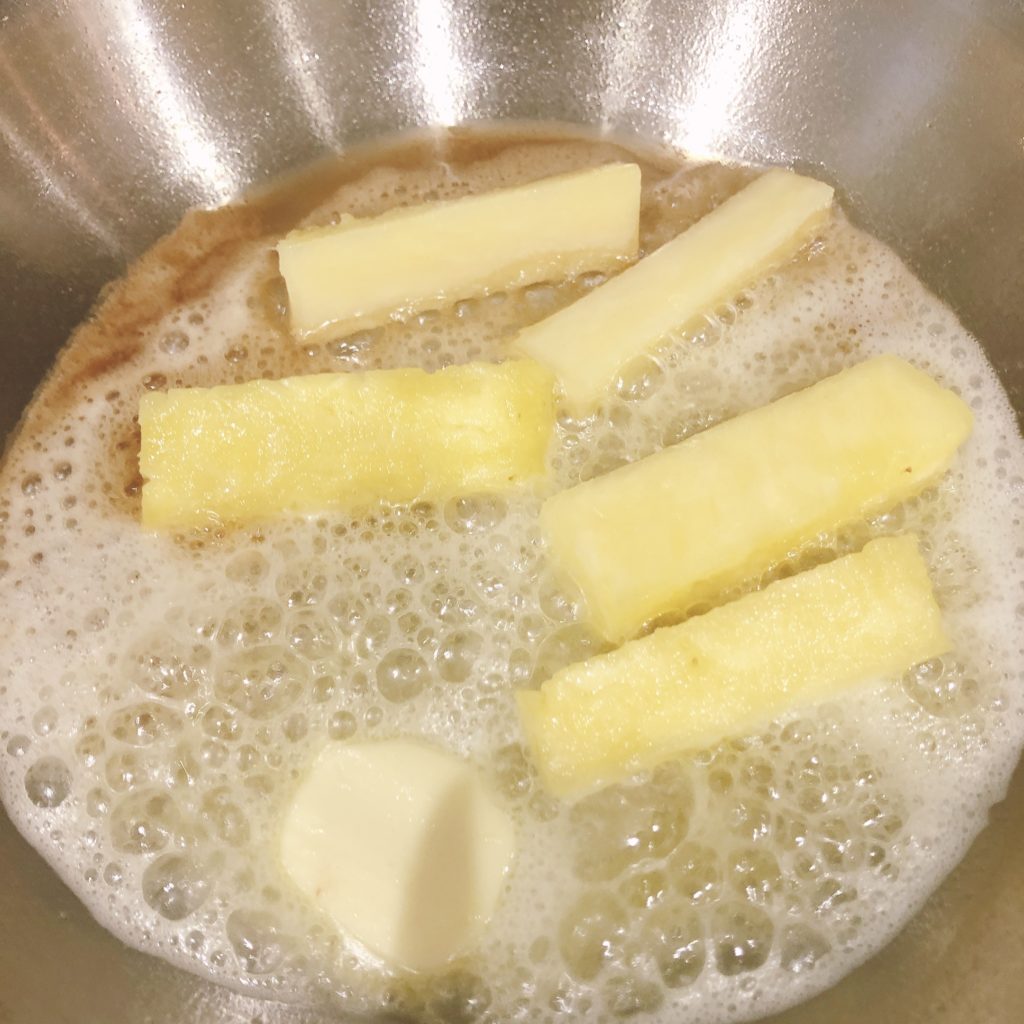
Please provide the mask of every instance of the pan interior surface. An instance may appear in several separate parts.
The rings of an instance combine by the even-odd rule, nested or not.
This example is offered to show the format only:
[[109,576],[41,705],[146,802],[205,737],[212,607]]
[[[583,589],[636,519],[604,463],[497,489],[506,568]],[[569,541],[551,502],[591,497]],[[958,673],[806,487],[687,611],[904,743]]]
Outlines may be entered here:
[[[854,219],[887,239],[980,338],[1013,398],[1019,396],[1021,297],[1010,284],[1019,259],[1020,195],[1011,186],[1021,169],[1019,106],[1009,101],[1021,83],[1020,27],[994,5],[967,18],[948,10],[886,13],[883,5],[849,4],[842,20],[824,27],[787,5],[609,5],[601,9],[529,7],[499,16],[423,4],[340,14],[330,5],[255,5],[242,23],[213,5],[191,5],[188,13],[157,4],[17,9],[0,33],[10,87],[3,112],[8,139],[2,274],[12,298],[3,311],[13,373],[4,376],[3,411],[10,425],[60,343],[103,284],[193,204],[219,204],[244,188],[340,147],[420,124],[451,124],[507,118],[558,119],[665,141],[699,155],[792,163],[840,182]],[[895,948],[822,998],[835,1014],[854,1014],[864,986],[895,1015],[929,1012],[932,1019],[968,1019],[949,979],[983,971],[995,1019],[1021,995],[1005,945],[1020,940],[1020,882],[997,853],[1020,832],[1020,799],[1011,794],[996,828],[982,836],[975,875],[971,859]],[[14,1020],[37,1018],[42,992],[58,1008],[71,997],[45,981],[48,968],[110,978],[110,985],[89,985],[97,1000],[96,1019],[117,1020],[135,998],[171,1006],[185,997],[201,1019],[249,1020],[262,1005],[142,960],[102,935],[5,826],[2,855],[28,884],[3,898],[25,941],[0,956],[4,996]],[[993,947],[983,964],[963,957],[962,936],[974,949]],[[156,59],[162,88],[136,89]]]

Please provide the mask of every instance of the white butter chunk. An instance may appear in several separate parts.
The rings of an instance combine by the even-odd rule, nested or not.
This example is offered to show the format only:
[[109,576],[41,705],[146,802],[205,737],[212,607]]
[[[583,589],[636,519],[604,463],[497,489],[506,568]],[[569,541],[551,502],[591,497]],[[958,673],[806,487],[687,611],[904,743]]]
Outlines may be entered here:
[[636,164],[611,164],[474,196],[393,210],[374,218],[348,218],[333,226],[293,230],[278,245],[279,266],[288,290],[292,331],[301,337],[373,326],[395,313],[409,314],[447,306],[458,300],[595,270],[611,271],[638,252],[641,173]]
[[730,299],[760,275],[793,256],[828,217],[834,189],[821,182],[779,169],[767,172],[675,238],[573,304],[518,333],[513,349],[550,367],[562,383],[566,406],[575,412],[585,412],[603,398],[625,365],[657,344],[671,331],[687,329],[718,303]]
[[474,944],[495,909],[514,855],[514,825],[474,768],[456,756],[413,740],[393,740],[358,744],[332,744],[325,748],[298,790],[286,814],[280,839],[280,854],[286,872],[305,895],[332,918],[339,929],[394,966],[420,971],[431,971]]

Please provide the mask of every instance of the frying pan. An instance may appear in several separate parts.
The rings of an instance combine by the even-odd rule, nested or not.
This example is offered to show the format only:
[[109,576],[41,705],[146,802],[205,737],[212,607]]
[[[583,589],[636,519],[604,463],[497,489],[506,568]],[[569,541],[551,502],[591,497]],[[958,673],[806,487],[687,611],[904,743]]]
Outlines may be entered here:
[[[361,141],[422,126],[500,119],[554,120],[658,140],[698,155],[791,165],[837,182],[852,218],[890,243],[983,342],[1019,413],[1024,405],[1024,71],[1024,11],[1016,0],[607,0],[504,0],[251,0],[5,0],[0,15],[0,437],[9,432],[57,349],[106,283],[194,205],[214,206],[311,160]],[[1019,1020],[1024,1003],[1024,772],[1020,771],[965,861],[895,942],[831,991],[777,1019],[781,1022],[1009,1022]],[[109,1024],[174,1021],[180,1024],[316,1024],[326,1017],[229,993],[130,950],[103,931],[0,814],[0,1021],[4,1024]]]

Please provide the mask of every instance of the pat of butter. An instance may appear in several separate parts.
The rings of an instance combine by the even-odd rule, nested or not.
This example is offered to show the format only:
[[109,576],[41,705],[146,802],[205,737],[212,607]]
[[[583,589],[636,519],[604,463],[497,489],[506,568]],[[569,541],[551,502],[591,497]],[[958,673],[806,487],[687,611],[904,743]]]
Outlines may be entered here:
[[375,218],[348,218],[334,226],[294,230],[278,243],[279,268],[288,288],[292,332],[303,338],[329,330],[336,335],[359,326],[376,326],[396,311],[406,314],[444,307],[455,301],[540,281],[559,279],[590,270],[609,270],[637,254],[641,172],[636,164],[613,164],[469,197],[393,210]]
[[686,231],[573,304],[519,333],[513,350],[549,365],[563,385],[566,405],[575,412],[585,412],[603,398],[622,368],[662,340],[670,331],[687,329],[718,303],[729,299],[761,274],[790,258],[827,219],[833,195],[832,187],[786,170],[771,170],[719,206]]
[[432,970],[473,945],[496,906],[514,853],[514,825],[474,768],[456,756],[416,741],[393,740],[358,744],[332,744],[325,748],[298,790],[284,820],[279,847],[283,866],[298,888],[333,920],[338,928],[393,965],[419,971]]

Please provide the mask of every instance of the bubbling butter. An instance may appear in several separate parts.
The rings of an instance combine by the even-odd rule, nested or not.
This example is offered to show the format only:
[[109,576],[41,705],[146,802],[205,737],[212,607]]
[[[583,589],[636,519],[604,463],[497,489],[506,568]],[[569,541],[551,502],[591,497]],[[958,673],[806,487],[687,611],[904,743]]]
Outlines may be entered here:
[[[1019,531],[1024,455],[1011,408],[979,346],[884,246],[835,215],[809,250],[621,372],[607,401],[585,418],[562,414],[550,455],[551,491],[591,478],[881,352],[897,353],[961,394],[975,415],[975,429],[946,478],[896,510],[791,553],[759,585],[899,531],[919,533],[954,651],[905,674],[572,802],[555,802],[538,783],[518,725],[513,692],[605,647],[549,565],[537,521],[543,494],[480,495],[173,536],[140,530],[135,413],[146,391],[324,371],[442,365],[505,357],[511,336],[595,288],[600,275],[533,285],[306,346],[294,342],[272,248],[287,229],[520,183],[605,162],[637,160],[643,172],[641,255],[677,234],[752,178],[752,172],[584,139],[479,134],[344,159],[320,181],[325,200],[300,218],[298,191],[238,209],[194,215],[136,266],[65,349],[26,417],[0,471],[0,788],[11,818],[108,929],[132,945],[235,988],[297,1002],[328,1001],[343,1011],[390,1011],[436,1020],[684,1019],[715,1024],[765,1015],[825,988],[884,945],[957,861],[1002,793],[1023,741]],[[473,763],[516,828],[517,858],[477,947],[423,978],[390,969],[293,887],[276,856],[282,821],[313,756],[329,741],[359,743],[413,737]]]

